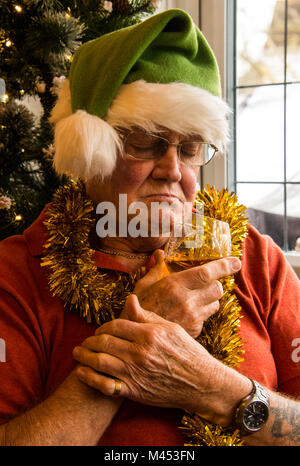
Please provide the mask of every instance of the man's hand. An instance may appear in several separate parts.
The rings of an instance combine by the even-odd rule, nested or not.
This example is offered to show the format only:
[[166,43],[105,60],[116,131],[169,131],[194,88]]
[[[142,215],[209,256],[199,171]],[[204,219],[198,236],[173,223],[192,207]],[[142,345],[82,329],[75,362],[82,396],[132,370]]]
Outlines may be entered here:
[[[225,366],[214,358],[180,326],[142,308],[139,304],[136,296],[132,295],[126,301],[126,310],[129,320],[117,319],[104,324],[96,330],[95,335],[86,339],[81,346],[74,349],[73,356],[83,366],[78,366],[77,375],[83,382],[109,396],[114,395],[115,379],[123,381],[120,395],[144,404],[183,409],[198,412],[210,419],[228,422],[236,402],[251,391],[251,384],[249,380]],[[232,394],[232,381],[237,378],[245,383],[242,395],[239,389],[237,399]],[[224,394],[224,385],[227,389]]]
[[[163,251],[157,250],[155,253],[156,264],[142,279],[137,282],[134,292],[138,297],[140,304],[143,308],[153,312],[167,320],[180,324],[194,339],[201,333],[203,322],[207,319],[219,309],[219,301],[223,295],[223,289],[219,279],[240,271],[241,265],[239,259],[232,257],[225,258],[209,262],[203,265],[186,270],[170,274],[166,276],[166,266],[164,262],[164,258]],[[121,317],[126,319],[126,314],[122,313]]]

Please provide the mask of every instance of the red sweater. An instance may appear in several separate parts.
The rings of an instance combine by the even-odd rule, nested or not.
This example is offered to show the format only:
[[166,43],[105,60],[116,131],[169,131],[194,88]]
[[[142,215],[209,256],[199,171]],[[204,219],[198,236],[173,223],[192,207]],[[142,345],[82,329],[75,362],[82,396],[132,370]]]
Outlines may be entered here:
[[[44,213],[20,236],[11,237],[0,243],[0,338],[4,340],[6,348],[6,361],[0,362],[0,423],[4,423],[19,413],[36,405],[56,389],[75,366],[72,350],[95,331],[96,325],[87,324],[83,319],[65,310],[60,300],[51,295],[47,282],[47,271],[39,265],[46,233],[43,225]],[[245,359],[239,368],[240,372],[275,390],[293,395],[300,394],[300,363],[297,359],[293,342],[300,337],[300,282],[279,249],[269,237],[261,236],[253,227],[249,227],[249,234],[245,242],[241,272],[236,277],[238,298],[243,310],[241,322],[241,335],[244,343]],[[184,437],[179,428],[182,411],[145,406],[126,400],[99,442],[100,445],[183,445]],[[127,271],[121,264],[103,253],[95,252],[94,259],[97,266],[102,268]]]

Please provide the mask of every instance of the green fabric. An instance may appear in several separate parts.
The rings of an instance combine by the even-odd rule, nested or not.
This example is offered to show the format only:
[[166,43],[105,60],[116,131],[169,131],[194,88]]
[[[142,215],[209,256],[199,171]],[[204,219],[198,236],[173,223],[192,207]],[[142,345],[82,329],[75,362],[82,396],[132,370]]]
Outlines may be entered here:
[[69,75],[73,112],[79,109],[85,110],[89,113],[100,117],[104,117],[121,85],[142,79],[148,82],[159,83],[181,82],[202,88],[217,96],[221,96],[220,76],[215,58],[206,40],[187,13],[178,9],[172,9],[152,16],[148,19],[139,24],[116,31],[84,44],[76,52],[73,59]]

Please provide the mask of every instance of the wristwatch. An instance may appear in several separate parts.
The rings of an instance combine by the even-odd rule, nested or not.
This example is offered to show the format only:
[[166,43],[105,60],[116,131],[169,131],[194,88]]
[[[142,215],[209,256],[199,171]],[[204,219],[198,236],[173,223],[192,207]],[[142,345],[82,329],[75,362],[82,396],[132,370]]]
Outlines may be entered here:
[[270,409],[269,396],[266,390],[257,382],[251,379],[253,387],[251,393],[244,398],[239,405],[236,411],[235,418],[235,424],[243,435],[248,435],[255,432],[259,431],[265,424],[268,418]]

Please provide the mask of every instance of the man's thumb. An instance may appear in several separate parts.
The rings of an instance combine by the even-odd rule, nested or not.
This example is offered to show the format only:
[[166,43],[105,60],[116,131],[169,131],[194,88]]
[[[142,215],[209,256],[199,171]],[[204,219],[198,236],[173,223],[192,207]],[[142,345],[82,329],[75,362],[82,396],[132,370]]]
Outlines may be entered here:
[[127,297],[124,310],[126,314],[126,319],[136,322],[141,323],[154,323],[164,321],[161,317],[152,312],[145,309],[140,306],[138,298],[135,294],[132,294]]
[[138,289],[141,290],[141,288],[147,287],[158,281],[168,275],[169,275],[169,272],[166,265],[164,261],[164,252],[161,250],[156,250],[154,253],[154,257],[156,261],[156,263],[145,275],[138,283]]

